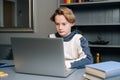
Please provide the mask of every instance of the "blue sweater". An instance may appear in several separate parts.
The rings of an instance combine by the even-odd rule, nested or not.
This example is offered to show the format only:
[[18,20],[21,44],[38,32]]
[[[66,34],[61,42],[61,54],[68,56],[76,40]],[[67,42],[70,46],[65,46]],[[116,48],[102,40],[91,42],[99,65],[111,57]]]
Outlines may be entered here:
[[[93,63],[93,59],[92,55],[90,51],[90,48],[88,46],[88,42],[84,36],[83,38],[82,34],[80,38],[80,40],[79,38],[80,42],[79,46],[83,49],[81,50],[85,53],[86,57],[79,60],[77,60],[73,62],[69,63],[71,64],[71,68],[83,68],[86,66],[84,65],[91,64]],[[72,40],[78,33],[79,35],[78,31],[73,31],[71,34],[64,38],[63,37],[64,42],[68,42]],[[54,34],[56,38],[61,38],[61,36],[57,33]],[[50,35],[49,36],[50,38]]]

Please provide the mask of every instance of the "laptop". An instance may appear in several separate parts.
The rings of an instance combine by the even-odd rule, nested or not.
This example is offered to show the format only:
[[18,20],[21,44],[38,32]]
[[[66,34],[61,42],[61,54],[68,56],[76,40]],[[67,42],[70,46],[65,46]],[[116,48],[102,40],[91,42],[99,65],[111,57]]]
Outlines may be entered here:
[[17,37],[13,37],[12,36],[11,41],[13,52],[14,61],[15,67],[15,71],[21,73],[35,74],[42,75],[51,76],[66,77],[70,75],[71,73],[75,71],[75,69],[66,69],[65,64],[64,57],[63,40],[62,38],[33,38]]

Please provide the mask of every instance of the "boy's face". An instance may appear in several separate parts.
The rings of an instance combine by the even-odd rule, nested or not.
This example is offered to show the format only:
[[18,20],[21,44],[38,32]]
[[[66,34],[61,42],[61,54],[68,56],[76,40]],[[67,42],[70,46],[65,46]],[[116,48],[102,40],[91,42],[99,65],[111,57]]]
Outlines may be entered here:
[[71,32],[71,27],[74,25],[71,23],[69,23],[63,15],[56,15],[55,18],[56,29],[59,34],[61,37],[65,37],[69,35]]

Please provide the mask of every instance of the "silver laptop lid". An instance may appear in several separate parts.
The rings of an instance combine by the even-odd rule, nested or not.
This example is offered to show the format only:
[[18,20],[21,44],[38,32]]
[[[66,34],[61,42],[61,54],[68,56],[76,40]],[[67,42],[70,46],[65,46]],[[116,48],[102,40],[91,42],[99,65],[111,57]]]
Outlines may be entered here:
[[46,75],[57,76],[62,76],[60,77],[68,76],[65,73],[65,68],[64,57],[63,40],[60,38],[11,38],[11,40],[13,52],[15,66],[15,70],[18,72],[24,73],[37,74]]

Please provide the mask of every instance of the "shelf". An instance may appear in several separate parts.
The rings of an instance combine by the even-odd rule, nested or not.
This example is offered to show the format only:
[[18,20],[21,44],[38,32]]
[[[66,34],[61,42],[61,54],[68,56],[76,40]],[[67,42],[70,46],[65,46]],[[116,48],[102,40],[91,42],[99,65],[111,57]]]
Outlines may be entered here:
[[85,2],[77,3],[73,3],[67,4],[61,3],[60,6],[73,6],[84,5],[88,5],[86,6],[91,5],[112,5],[110,4],[115,5],[119,5],[120,1],[120,0],[115,0],[111,1],[103,1],[91,2]]
[[70,8],[70,10],[71,8],[76,17],[76,23],[75,25],[87,26],[91,25],[90,26],[94,25],[93,26],[105,25],[103,26],[116,25],[120,25],[120,1],[101,1],[97,2],[87,2],[79,3],[63,4],[59,5],[61,6],[65,6]]
[[108,48],[120,48],[120,45],[89,45],[89,47],[95,47]]
[[93,2],[85,2],[77,3],[63,4],[63,0],[60,0],[59,6],[64,6],[70,8],[72,10],[76,17],[76,22],[73,28],[72,26],[73,31],[74,30],[79,30],[88,40],[93,41],[91,40],[96,40],[99,33],[101,33],[103,38],[103,40],[111,41],[110,42],[110,43],[106,45],[90,45],[92,44],[88,45],[91,47],[112,48],[120,48],[120,41],[119,43],[120,37],[119,38],[120,32],[120,26],[119,28],[120,24],[120,0],[108,0]]
[[103,23],[105,24],[75,24],[76,27],[83,26],[94,26],[92,27],[97,26],[107,26],[105,27],[114,26],[120,26],[120,23],[105,23],[107,24]]

